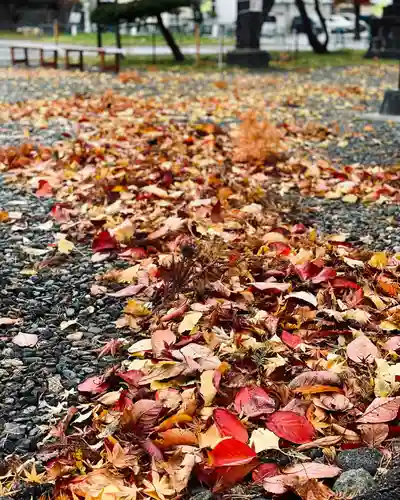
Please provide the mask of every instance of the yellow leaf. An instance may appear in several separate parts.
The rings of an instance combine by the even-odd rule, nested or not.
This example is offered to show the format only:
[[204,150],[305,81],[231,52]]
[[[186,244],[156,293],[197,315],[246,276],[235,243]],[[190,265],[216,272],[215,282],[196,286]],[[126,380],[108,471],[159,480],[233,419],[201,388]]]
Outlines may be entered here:
[[218,443],[224,439],[220,434],[215,424],[212,424],[206,432],[198,434],[198,442],[200,448],[209,448],[213,449]]
[[398,390],[400,384],[396,381],[396,377],[400,376],[400,363],[391,365],[385,360],[381,359],[375,359],[377,367],[375,377],[375,381],[374,392],[376,397],[386,397],[391,395]]
[[137,264],[137,265],[129,267],[130,268],[125,269],[118,274],[117,281],[120,283],[132,283],[137,276],[140,269],[140,264]]
[[63,254],[69,254],[74,248],[74,244],[64,238],[63,238],[58,241],[58,251]]
[[254,449],[256,453],[258,453],[266,450],[273,449],[279,450],[279,437],[272,432],[267,429],[260,428],[253,431],[250,440],[250,444]]
[[35,269],[31,269],[25,268],[27,269],[22,269],[20,272],[21,275],[29,276],[33,276],[37,275],[37,271]]
[[387,331],[399,330],[400,328],[398,325],[390,321],[386,320],[384,322],[383,320],[380,324],[381,329]]
[[277,232],[270,232],[266,234],[265,234],[263,238],[263,242],[266,243],[278,242],[285,243],[288,241],[286,237],[282,234]]
[[23,479],[27,482],[31,482],[39,484],[42,484],[42,479],[45,474],[46,473],[37,474],[35,462],[32,465],[31,471],[29,472],[24,469],[25,478]]
[[192,312],[187,313],[184,318],[180,324],[178,328],[178,333],[182,333],[186,331],[191,331],[196,325],[202,316],[201,312],[192,311]]
[[133,237],[135,229],[131,221],[127,220],[121,224],[117,227],[112,230],[112,232],[117,241],[121,242],[128,241]]
[[377,269],[382,269],[388,264],[388,260],[387,256],[385,252],[377,252],[372,256],[368,262],[369,265]]
[[357,202],[358,201],[358,197],[356,195],[352,194],[348,194],[342,197],[342,201],[346,203],[350,203],[352,204]]
[[200,393],[203,397],[205,406],[211,406],[213,400],[217,393],[217,391],[213,383],[214,373],[215,375],[215,370],[208,370],[203,372],[200,378]]
[[147,307],[133,299],[130,300],[128,300],[127,304],[124,309],[124,312],[131,315],[136,316],[146,316],[152,313],[151,312]]

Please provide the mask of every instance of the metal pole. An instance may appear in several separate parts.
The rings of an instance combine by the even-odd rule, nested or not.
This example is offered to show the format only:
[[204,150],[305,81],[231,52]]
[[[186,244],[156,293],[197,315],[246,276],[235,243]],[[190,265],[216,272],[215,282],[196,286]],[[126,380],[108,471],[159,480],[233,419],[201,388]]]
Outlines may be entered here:
[[219,24],[218,28],[219,38],[219,45],[218,62],[218,66],[219,70],[222,70],[223,62],[224,42],[224,25]]
[[200,27],[198,22],[196,22],[195,25],[195,34],[196,52],[196,65],[199,65],[200,63]]
[[153,29],[152,32],[152,63],[155,64],[156,64],[156,36],[155,29]]
[[[117,20],[115,28],[116,32],[115,31],[116,39],[116,44],[119,49],[123,48],[122,47],[121,41],[120,26],[118,19]],[[118,6],[118,0],[116,0],[115,3],[115,7],[117,10]]]
[[398,85],[398,89],[400,92],[400,59],[399,61],[399,70]]
[[[97,47],[100,48],[102,47],[102,39],[101,26],[98,24],[96,25],[97,29]],[[98,8],[100,4],[100,0],[97,0],[97,6]]]

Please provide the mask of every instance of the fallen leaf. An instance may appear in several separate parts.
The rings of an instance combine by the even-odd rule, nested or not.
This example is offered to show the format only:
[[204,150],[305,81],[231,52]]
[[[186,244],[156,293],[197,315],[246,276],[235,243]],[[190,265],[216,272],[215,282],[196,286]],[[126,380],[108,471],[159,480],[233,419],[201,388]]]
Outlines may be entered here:
[[388,263],[388,258],[385,252],[377,252],[372,256],[368,262],[369,265],[374,268],[383,270],[387,265]]
[[184,318],[180,324],[178,328],[178,333],[182,334],[186,331],[191,331],[197,324],[201,318],[203,314],[204,313],[192,311],[187,313]]
[[281,438],[293,443],[300,444],[306,443],[312,441],[315,437],[315,430],[311,423],[306,418],[291,411],[277,411],[269,417],[266,423],[267,428]]
[[399,410],[400,406],[400,397],[378,397],[369,405],[361,417],[356,421],[359,423],[380,423],[389,422],[395,419]]
[[306,302],[314,306],[315,307],[317,307],[318,303],[316,298],[312,293],[308,292],[301,291],[299,292],[293,292],[286,296],[287,299],[291,298],[295,298]]
[[318,398],[313,398],[313,403],[320,408],[324,409],[328,411],[346,411],[352,408],[353,404],[350,401],[345,395],[338,393],[334,393],[326,395],[322,395]]
[[389,432],[389,425],[384,423],[379,423],[375,424],[362,424],[357,427],[360,433],[362,440],[369,446],[373,448],[377,448],[388,436]]
[[108,250],[114,250],[118,248],[118,243],[116,239],[107,231],[102,231],[95,237],[92,243],[92,250],[94,253],[101,252]]
[[263,484],[264,479],[278,475],[280,472],[278,466],[274,463],[263,463],[253,472],[252,477],[254,483],[260,486],[264,485]]
[[217,393],[217,389],[215,387],[214,382],[215,370],[207,370],[202,373],[200,377],[200,393],[204,400],[204,405],[209,406],[211,405]]
[[234,403],[235,409],[238,414],[243,414],[249,418],[273,413],[276,408],[276,401],[261,387],[254,386],[252,387],[245,387],[239,390],[235,397]]
[[311,282],[315,284],[317,284],[331,280],[335,278],[336,277],[336,273],[335,269],[327,267],[321,270],[317,275],[311,278]]
[[109,296],[120,298],[135,296],[136,295],[145,288],[145,285],[139,284],[135,285],[129,285],[122,289],[116,292],[106,294]]
[[83,382],[78,385],[78,390],[81,392],[87,392],[93,394],[99,394],[105,392],[109,387],[109,382],[105,381],[103,377],[99,376],[90,377]]
[[13,336],[12,342],[17,345],[21,347],[32,347],[36,345],[38,341],[38,336],[35,334],[21,333],[20,331],[14,338]]
[[342,382],[338,374],[331,371],[309,371],[302,373],[296,377],[289,383],[289,387],[292,389],[303,386],[324,385],[341,386]]
[[17,324],[18,324],[22,321],[20,319],[4,317],[0,317],[0,326],[7,326]]
[[221,436],[233,437],[238,440],[247,443],[248,439],[248,433],[246,428],[240,420],[233,414],[229,411],[225,409],[219,408],[215,408],[213,414],[215,423]]
[[247,444],[232,438],[230,439],[226,439],[217,444],[213,450],[208,453],[209,463],[212,467],[216,467],[240,465],[246,464],[252,461],[256,457],[256,453]]
[[302,338],[296,335],[294,335],[284,330],[281,335],[281,340],[287,345],[293,349],[297,348],[299,345],[303,343],[303,342]]
[[26,254],[35,256],[39,256],[47,254],[50,251],[47,249],[41,249],[25,246],[21,246],[22,249]]
[[153,354],[156,358],[161,357],[163,353],[169,346],[173,345],[176,341],[176,336],[171,330],[167,329],[165,330],[157,330],[151,333],[151,342]]
[[279,437],[275,434],[267,429],[260,428],[253,431],[251,435],[249,446],[253,447],[257,454],[265,450],[274,449],[279,450]]
[[52,197],[53,195],[53,189],[51,185],[50,185],[48,181],[42,179],[38,181],[38,188],[36,191],[35,195],[38,197]]
[[160,439],[155,442],[162,448],[168,448],[174,446],[180,446],[184,445],[189,446],[195,446],[198,444],[198,440],[194,432],[188,429],[183,429],[176,428],[172,429],[169,429],[163,432],[159,432],[158,435]]
[[364,335],[361,335],[348,344],[347,349],[347,354],[348,358],[357,363],[365,363],[372,364],[379,355],[379,352],[376,346]]
[[74,244],[64,238],[63,238],[59,240],[57,246],[59,252],[63,254],[67,254],[71,253],[74,248]]

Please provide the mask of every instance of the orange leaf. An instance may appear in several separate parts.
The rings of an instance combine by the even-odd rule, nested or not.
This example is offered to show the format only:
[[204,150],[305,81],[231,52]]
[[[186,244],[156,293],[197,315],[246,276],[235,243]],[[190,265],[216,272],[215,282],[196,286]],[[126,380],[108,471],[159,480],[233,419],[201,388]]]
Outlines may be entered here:
[[185,423],[190,422],[194,419],[189,415],[184,413],[180,413],[182,414],[177,414],[170,417],[163,421],[157,428],[158,431],[163,431],[171,429],[181,423]]
[[341,394],[342,390],[339,387],[326,385],[317,385],[313,386],[304,386],[293,389],[294,393],[307,394],[312,394],[330,392],[340,392]]
[[400,288],[398,284],[383,280],[384,279],[378,279],[378,284],[381,289],[386,293],[391,296],[396,297],[399,295]]
[[197,438],[193,431],[186,429],[177,429],[169,429],[164,432],[160,432],[159,435],[161,439],[156,441],[156,444],[163,448],[167,448],[173,446],[181,445],[185,445],[194,446],[198,444]]

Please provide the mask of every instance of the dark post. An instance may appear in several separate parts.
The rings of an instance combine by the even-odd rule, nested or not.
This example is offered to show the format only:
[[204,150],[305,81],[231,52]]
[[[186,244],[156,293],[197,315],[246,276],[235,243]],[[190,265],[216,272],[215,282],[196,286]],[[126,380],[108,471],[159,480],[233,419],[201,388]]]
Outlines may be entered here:
[[[122,48],[120,30],[120,26],[118,20],[115,27],[116,33],[115,31],[116,39],[116,46],[120,49]],[[118,9],[118,0],[115,0],[115,8]]]
[[[397,90],[386,90],[383,101],[380,112],[382,114],[400,116],[400,64],[399,67],[399,75],[397,84],[398,88]],[[397,23],[392,26],[392,41],[394,48],[400,48],[400,17],[397,19]],[[398,57],[400,61],[400,53]]]
[[152,64],[156,64],[156,33],[154,28],[152,31]]
[[238,8],[236,32],[236,48],[227,54],[227,62],[230,64],[256,68],[267,67],[269,63],[270,57],[269,53],[260,49],[260,38],[262,25],[264,21],[264,16],[267,15],[272,5],[267,8],[265,0],[238,0]]
[[[102,47],[102,32],[101,25],[98,24],[96,25],[97,29],[97,47],[100,48]],[[101,0],[97,0],[97,6],[98,8],[101,2],[99,1]]]

